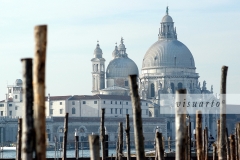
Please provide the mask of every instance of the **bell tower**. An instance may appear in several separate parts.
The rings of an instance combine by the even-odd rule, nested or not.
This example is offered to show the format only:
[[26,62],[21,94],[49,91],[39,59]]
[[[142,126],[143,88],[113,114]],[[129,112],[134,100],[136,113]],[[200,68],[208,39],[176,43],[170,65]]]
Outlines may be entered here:
[[97,43],[96,47],[94,51],[94,58],[91,59],[92,65],[92,93],[95,94],[99,94],[101,89],[104,89],[105,87],[105,60],[102,56],[102,54],[103,54],[99,44],[99,41],[97,41]]

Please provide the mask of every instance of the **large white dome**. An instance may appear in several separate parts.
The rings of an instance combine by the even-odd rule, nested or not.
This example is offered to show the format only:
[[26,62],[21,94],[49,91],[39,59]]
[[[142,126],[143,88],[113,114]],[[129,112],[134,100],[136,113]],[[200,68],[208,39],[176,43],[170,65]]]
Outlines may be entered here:
[[175,39],[160,39],[156,42],[149,48],[144,57],[142,65],[142,69],[154,68],[169,67],[188,68],[195,68],[195,64],[194,59],[191,53],[187,47],[182,43],[179,41]]

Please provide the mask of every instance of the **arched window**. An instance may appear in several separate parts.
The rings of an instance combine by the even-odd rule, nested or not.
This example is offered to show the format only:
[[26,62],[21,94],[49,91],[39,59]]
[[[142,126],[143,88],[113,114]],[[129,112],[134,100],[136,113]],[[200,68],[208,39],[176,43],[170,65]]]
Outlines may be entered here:
[[75,108],[72,108],[72,114],[75,114]]
[[98,64],[96,64],[96,71],[98,71]]
[[176,67],[176,56],[174,59],[174,64]]
[[104,71],[104,67],[102,63],[101,66],[101,71]]
[[151,85],[151,97],[155,97],[155,87],[153,83]]
[[173,95],[175,92],[175,90],[174,83],[171,83],[171,88]]
[[178,89],[182,89],[182,83],[180,83],[182,82],[178,83]]

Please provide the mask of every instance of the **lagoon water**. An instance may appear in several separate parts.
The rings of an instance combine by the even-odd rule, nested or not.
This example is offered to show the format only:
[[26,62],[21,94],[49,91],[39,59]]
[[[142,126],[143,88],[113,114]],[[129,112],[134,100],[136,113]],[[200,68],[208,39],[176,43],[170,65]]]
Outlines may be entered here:
[[[16,151],[2,151],[4,152],[0,152],[0,158],[16,158]],[[62,152],[60,151],[47,151],[46,154],[47,154],[47,158],[61,158],[62,156]],[[90,157],[90,153],[89,150],[79,150],[79,157]],[[75,150],[67,150],[67,158],[71,158],[75,157]],[[111,154],[115,155],[116,151],[115,149],[109,149],[109,156],[113,155]]]
[[[4,152],[0,152],[0,159],[3,158],[16,158],[16,151],[2,151]],[[62,156],[62,151],[48,151],[46,152],[47,158],[61,158]],[[90,157],[90,153],[89,150],[79,150],[79,157]],[[75,151],[74,149],[72,150],[67,150],[67,158],[74,158],[75,156]],[[109,149],[109,157],[113,154],[114,157],[116,153],[116,150],[114,149]],[[134,151],[135,153],[135,149],[131,149],[132,154]],[[146,149],[146,151],[153,150],[151,149]],[[123,150],[123,152],[126,152],[126,150]]]

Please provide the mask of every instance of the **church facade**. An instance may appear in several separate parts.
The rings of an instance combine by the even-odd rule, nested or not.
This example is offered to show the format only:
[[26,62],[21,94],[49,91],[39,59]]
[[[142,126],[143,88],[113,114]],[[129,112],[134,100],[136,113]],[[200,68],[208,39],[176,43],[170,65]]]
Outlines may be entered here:
[[[91,91],[93,95],[82,95],[52,96],[48,95],[45,102],[46,106],[46,116],[50,119],[47,123],[47,133],[49,133],[49,141],[53,140],[54,135],[60,138],[62,133],[59,130],[59,122],[56,117],[63,117],[68,112],[70,118],[83,118],[86,123],[83,128],[85,129],[85,136],[91,133],[86,132],[88,130],[92,132],[98,132],[98,129],[88,129],[87,125],[91,125],[87,121],[89,117],[95,118],[94,125],[98,126],[98,119],[101,115],[101,109],[105,108],[106,117],[112,120],[123,119],[127,113],[132,117],[132,102],[131,104],[128,76],[134,74],[138,76],[139,82],[139,94],[141,98],[141,104],[143,124],[149,134],[149,138],[153,137],[155,132],[156,126],[160,126],[160,129],[165,137],[169,136],[175,138],[175,120],[173,108],[174,106],[174,94],[176,90],[186,88],[188,96],[194,95],[214,95],[212,85],[211,90],[207,90],[206,81],[204,81],[202,87],[198,79],[199,75],[196,71],[195,61],[193,56],[189,49],[183,43],[178,40],[176,28],[167,8],[166,13],[161,22],[156,42],[149,48],[143,58],[141,71],[140,73],[137,65],[130,57],[127,53],[123,38],[121,38],[120,44],[115,46],[112,55],[112,59],[106,68],[105,61],[102,50],[98,42],[96,46],[91,61],[92,90]],[[5,119],[21,117],[22,113],[22,81],[18,78],[14,86],[7,86],[7,92],[5,100],[0,101],[0,118]],[[206,110],[203,120],[203,124],[209,128],[210,133],[214,136],[216,131],[216,122],[218,114],[213,114]],[[189,120],[192,122],[192,129],[195,129],[195,117],[193,114]],[[113,127],[113,135],[116,135],[118,129]],[[79,127],[76,122],[72,130]],[[115,136],[112,136],[111,140],[115,140]],[[215,99],[214,96],[211,96],[210,99]],[[0,128],[5,126],[0,124]]]

